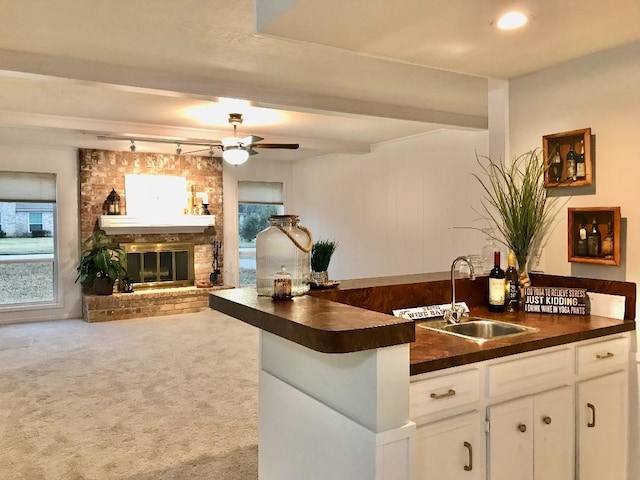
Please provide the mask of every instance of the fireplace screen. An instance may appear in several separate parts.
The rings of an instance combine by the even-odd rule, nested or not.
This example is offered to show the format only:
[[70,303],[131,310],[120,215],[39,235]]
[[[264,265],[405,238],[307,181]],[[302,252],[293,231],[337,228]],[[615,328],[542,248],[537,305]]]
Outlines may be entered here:
[[194,286],[194,251],[193,244],[164,243],[160,244],[139,243],[135,244],[127,244],[121,245],[127,254],[127,269],[129,277],[135,288],[158,288],[188,286]]

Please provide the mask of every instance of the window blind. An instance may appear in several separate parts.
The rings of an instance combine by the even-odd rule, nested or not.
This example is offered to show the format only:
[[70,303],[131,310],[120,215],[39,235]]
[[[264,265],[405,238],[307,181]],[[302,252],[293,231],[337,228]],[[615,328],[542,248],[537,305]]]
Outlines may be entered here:
[[56,202],[56,174],[50,173],[0,171],[0,201],[9,202]]
[[238,184],[238,203],[251,203],[264,204],[283,205],[283,183],[279,182],[260,182],[240,181]]

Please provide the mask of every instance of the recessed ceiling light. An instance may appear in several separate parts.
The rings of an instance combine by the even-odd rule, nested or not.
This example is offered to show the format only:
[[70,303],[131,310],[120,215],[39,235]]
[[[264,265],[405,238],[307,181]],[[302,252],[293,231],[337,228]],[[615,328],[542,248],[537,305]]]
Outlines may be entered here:
[[497,20],[496,25],[499,29],[507,30],[516,29],[521,27],[525,25],[528,21],[528,17],[524,14],[520,12],[515,11],[513,12],[509,12],[504,15]]

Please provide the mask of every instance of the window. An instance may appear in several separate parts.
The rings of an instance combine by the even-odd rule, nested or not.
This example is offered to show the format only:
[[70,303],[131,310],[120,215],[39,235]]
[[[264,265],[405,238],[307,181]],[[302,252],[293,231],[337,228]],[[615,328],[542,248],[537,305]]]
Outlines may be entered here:
[[284,213],[283,198],[283,184],[276,182],[243,182],[238,183],[238,216],[239,238],[239,286],[256,286],[256,248],[255,239],[258,233],[268,227],[270,215],[280,215]]
[[33,232],[35,230],[39,230],[39,231],[43,230],[42,215],[42,213],[30,213],[32,212],[28,213],[28,217],[29,225],[28,224],[29,232]]
[[42,308],[57,302],[59,297],[57,286],[57,263],[55,243],[56,227],[56,179],[55,174],[0,171],[0,217],[3,221],[0,225],[0,308],[24,308],[28,305]]

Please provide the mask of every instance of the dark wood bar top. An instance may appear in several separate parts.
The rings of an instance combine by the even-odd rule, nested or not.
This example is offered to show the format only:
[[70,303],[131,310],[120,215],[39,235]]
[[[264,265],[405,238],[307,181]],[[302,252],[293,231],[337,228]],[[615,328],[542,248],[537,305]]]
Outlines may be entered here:
[[209,306],[214,309],[240,320],[286,339],[317,351],[325,353],[345,353],[378,348],[413,342],[415,338],[414,322],[387,315],[322,299],[307,295],[296,297],[290,301],[274,301],[269,297],[258,297],[255,288],[242,288],[232,290],[214,292],[210,293]]
[[427,322],[416,322],[416,341],[410,345],[410,374],[414,375],[501,357],[623,332],[635,330],[635,320],[619,320],[591,315],[578,316],[526,313],[522,312],[508,313],[491,313],[485,308],[471,308],[471,315],[515,324],[519,324],[539,329],[538,331],[512,337],[493,339],[481,344],[462,338],[421,328],[418,326]]
[[540,331],[517,336],[491,340],[482,344],[458,337],[421,328],[419,324],[391,316],[392,309],[447,303],[450,299],[450,276],[449,272],[343,281],[338,288],[327,290],[315,290],[289,301],[274,301],[267,297],[258,297],[254,287],[214,292],[210,294],[209,304],[211,308],[286,339],[317,351],[327,353],[345,353],[410,343],[410,373],[414,375],[593,338],[634,330],[636,284],[625,282],[539,275],[534,276],[537,285],[579,286],[595,292],[626,295],[625,321],[591,315],[579,316],[521,313],[492,314],[483,306],[486,301],[486,277],[473,282],[465,278],[456,280],[457,299],[467,301],[472,315],[535,327]]

